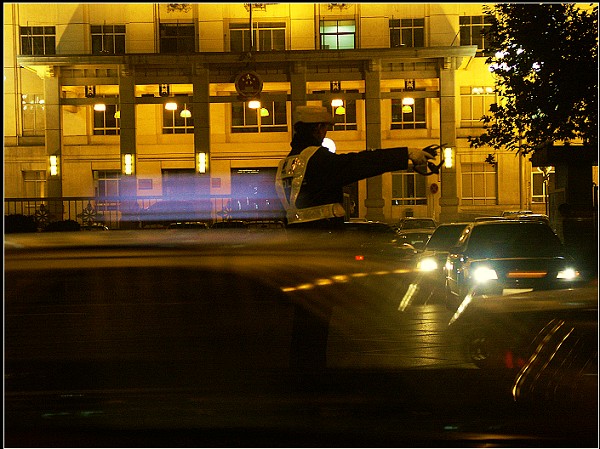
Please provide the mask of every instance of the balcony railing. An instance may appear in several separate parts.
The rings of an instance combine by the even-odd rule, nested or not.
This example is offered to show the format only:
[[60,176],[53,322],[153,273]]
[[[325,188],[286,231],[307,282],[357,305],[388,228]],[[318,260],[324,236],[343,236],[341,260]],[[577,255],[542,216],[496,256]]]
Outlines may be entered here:
[[282,220],[284,215],[278,199],[268,198],[243,198],[228,196],[210,196],[200,197],[165,197],[161,196],[151,197],[73,197],[51,198],[4,198],[4,215],[22,215],[32,217],[40,231],[50,223],[68,220],[75,221],[82,225],[102,224],[110,229],[131,229],[161,227],[173,222],[198,221],[209,223],[231,220]]

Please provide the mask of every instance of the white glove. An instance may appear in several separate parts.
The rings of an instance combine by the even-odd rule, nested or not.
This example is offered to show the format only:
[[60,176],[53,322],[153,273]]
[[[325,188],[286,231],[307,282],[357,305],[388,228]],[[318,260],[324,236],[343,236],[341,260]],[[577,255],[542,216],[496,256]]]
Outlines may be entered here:
[[432,147],[434,146],[430,146],[423,149],[409,149],[408,154],[409,159],[413,162],[414,166],[426,166],[428,160],[433,159],[437,156],[437,149]]

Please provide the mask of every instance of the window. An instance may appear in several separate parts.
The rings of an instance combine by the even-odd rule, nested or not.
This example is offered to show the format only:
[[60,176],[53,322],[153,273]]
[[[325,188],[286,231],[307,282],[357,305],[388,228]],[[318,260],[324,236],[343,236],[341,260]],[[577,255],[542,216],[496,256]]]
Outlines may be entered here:
[[275,132],[288,132],[287,122],[286,101],[261,101],[261,108],[257,109],[249,109],[247,102],[236,102],[232,103],[232,133],[252,133]]
[[[119,119],[115,117],[117,110],[117,105],[113,104],[105,104],[105,110],[103,111],[93,110],[93,135],[120,135],[119,123]],[[101,103],[101,97],[98,97],[98,103]]]
[[93,173],[95,196],[99,199],[118,197],[120,193],[119,184],[120,183],[121,171],[105,171],[95,170]]
[[548,185],[544,181],[544,177],[543,173],[534,169],[531,174],[532,175],[531,182],[531,199],[532,203],[545,203],[547,200],[547,196],[550,191],[554,189],[555,181],[555,173],[553,168],[548,173]]
[[[282,22],[260,22],[253,25],[254,51],[262,51],[285,50],[285,33],[286,25]],[[233,23],[229,25],[230,31],[230,51],[235,52],[249,52],[251,45],[250,32],[248,24]]]
[[22,100],[21,104],[22,108],[22,132],[23,136],[45,136],[45,112],[44,99],[42,95],[30,94],[22,94]]
[[195,52],[195,28],[193,23],[160,23],[160,53],[191,53]]
[[22,172],[23,179],[24,193],[24,198],[42,198],[46,197],[46,171],[42,170],[28,170]]
[[21,47],[21,54],[26,55],[54,55],[56,51],[55,46],[56,36],[55,27],[51,26],[37,27],[20,27]]
[[489,45],[488,41],[484,36],[484,32],[492,25],[492,17],[487,15],[483,16],[462,16],[459,18],[460,32],[460,45],[477,45],[477,53],[481,56],[485,55],[485,51]]
[[[426,103],[425,98],[413,98],[415,104],[409,105],[404,105],[402,99],[392,99],[392,112],[391,129],[426,129]],[[399,92],[403,90],[392,89],[392,92]]]
[[489,86],[484,87],[480,86],[475,87],[471,86],[462,86],[460,90],[461,94],[461,127],[482,127],[484,122],[480,121],[484,114],[489,114],[490,106],[497,102],[496,94],[494,88]]
[[427,205],[427,200],[426,195],[427,187],[426,178],[417,174],[410,167],[408,170],[399,172],[392,172],[392,205]]
[[390,35],[390,48],[403,47],[424,47],[424,19],[389,19]]
[[92,25],[91,28],[92,50],[92,54],[125,54],[125,25]]
[[320,25],[320,37],[321,49],[352,49],[356,48],[355,39],[355,20],[321,20]]
[[[163,134],[193,134],[194,130],[193,111],[191,104],[184,103],[180,103],[178,109],[173,111],[167,110],[163,108]],[[191,117],[182,117],[181,113],[185,108],[191,113]]]
[[462,185],[461,199],[463,205],[492,205],[497,203],[497,179],[496,166],[484,162],[478,163],[471,163],[463,162],[461,165],[462,173],[461,177]]

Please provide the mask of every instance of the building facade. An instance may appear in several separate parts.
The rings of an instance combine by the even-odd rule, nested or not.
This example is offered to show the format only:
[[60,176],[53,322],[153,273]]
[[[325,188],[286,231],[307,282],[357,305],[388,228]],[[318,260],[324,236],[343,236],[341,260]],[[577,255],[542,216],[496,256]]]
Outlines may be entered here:
[[[85,198],[94,211],[103,204],[107,216],[116,210],[117,223],[125,218],[125,200],[145,209],[144,200],[170,199],[205,200],[213,221],[245,213],[266,217],[280,209],[273,185],[277,163],[288,154],[292,133],[292,112],[297,105],[311,104],[328,106],[336,123],[328,134],[338,153],[399,146],[418,147],[437,144],[444,147],[445,163],[440,173],[425,178],[409,170],[389,173],[347,187],[347,215],[392,223],[407,215],[432,217],[440,223],[498,214],[507,209],[530,209],[544,214],[553,174],[532,168],[530,161],[512,152],[470,148],[466,137],[482,133],[481,117],[497,99],[494,79],[486,64],[486,42],[481,33],[489,24],[482,4],[410,3],[272,3],[164,4],[138,3],[4,3],[4,174],[5,214],[8,200],[48,199],[44,206],[64,219],[64,203],[54,204],[52,199]],[[260,107],[252,109],[251,100],[260,100]],[[37,200],[31,208],[40,212]],[[85,218],[85,209],[75,215]],[[11,212],[33,213],[23,209]]]

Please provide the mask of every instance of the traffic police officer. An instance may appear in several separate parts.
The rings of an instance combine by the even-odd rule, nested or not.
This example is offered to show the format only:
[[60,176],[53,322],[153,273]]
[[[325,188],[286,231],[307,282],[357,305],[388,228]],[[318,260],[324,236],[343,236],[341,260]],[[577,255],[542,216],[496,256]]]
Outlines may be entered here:
[[426,147],[427,151],[419,150],[410,150],[406,147],[370,150],[344,154],[335,154],[322,145],[329,126],[334,123],[330,114],[324,106],[298,106],[296,110],[291,150],[287,157],[279,163],[276,178],[276,191],[285,209],[288,227],[327,229],[335,228],[342,225],[345,215],[343,204],[343,187],[357,181],[392,171],[407,169],[409,159],[417,167],[427,167],[428,160],[437,157],[434,146]]

